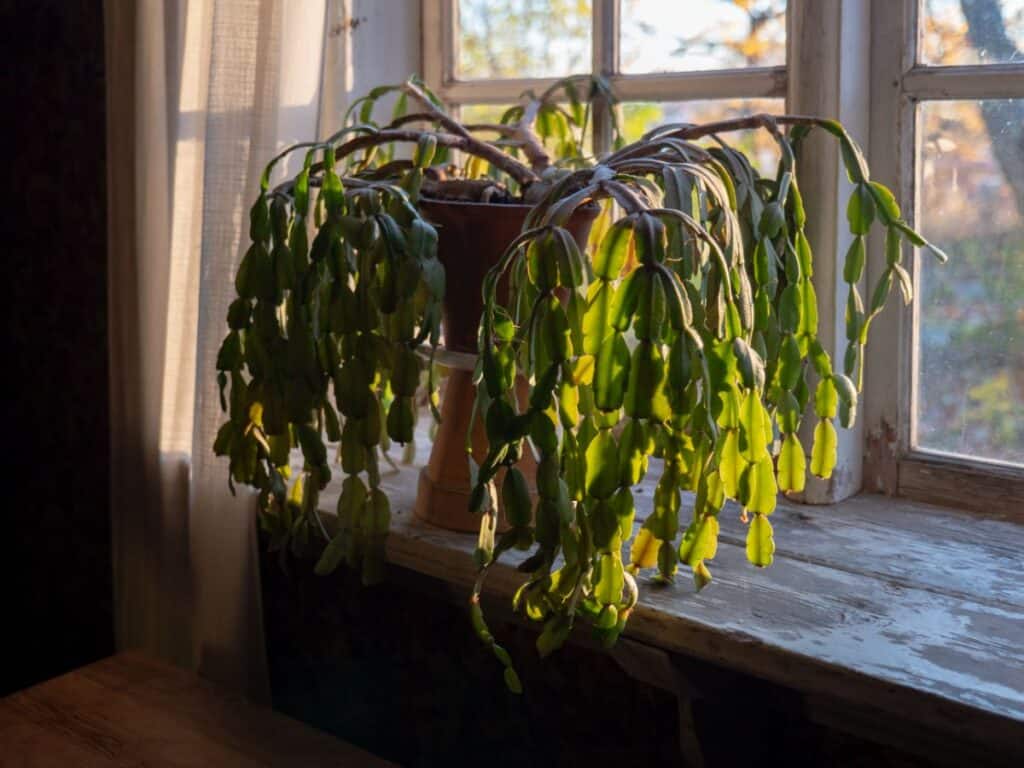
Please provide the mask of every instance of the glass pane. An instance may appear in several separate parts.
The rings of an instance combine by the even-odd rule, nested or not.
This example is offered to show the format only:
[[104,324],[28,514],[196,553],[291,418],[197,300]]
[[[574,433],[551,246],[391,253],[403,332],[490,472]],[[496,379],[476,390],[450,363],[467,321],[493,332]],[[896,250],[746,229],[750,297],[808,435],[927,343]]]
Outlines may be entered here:
[[460,107],[460,120],[465,124],[498,124],[506,111],[514,105],[510,104],[503,104],[499,105],[491,104],[465,104]]
[[1024,0],[924,0],[920,15],[921,37],[919,58],[923,63],[933,65],[970,65],[1024,61]]
[[[674,102],[626,102],[621,105],[621,128],[627,142],[636,141],[647,131],[661,124],[682,122],[695,123],[706,123],[756,113],[782,114],[785,108],[785,99],[761,98],[729,99]],[[732,146],[745,152],[758,172],[764,175],[773,175],[779,159],[777,145],[766,131],[744,131],[721,135],[723,139]]]
[[673,0],[621,0],[621,71],[628,73],[672,72],[785,65],[786,0]]
[[459,40],[457,70],[458,77],[465,79],[556,77],[587,72],[591,70],[591,33],[592,21],[590,0],[459,0]]
[[920,108],[922,146],[920,153],[921,232],[949,253],[950,261],[943,266],[922,253],[919,292],[917,441],[920,447],[1024,464],[1024,152],[1024,100],[925,102]]

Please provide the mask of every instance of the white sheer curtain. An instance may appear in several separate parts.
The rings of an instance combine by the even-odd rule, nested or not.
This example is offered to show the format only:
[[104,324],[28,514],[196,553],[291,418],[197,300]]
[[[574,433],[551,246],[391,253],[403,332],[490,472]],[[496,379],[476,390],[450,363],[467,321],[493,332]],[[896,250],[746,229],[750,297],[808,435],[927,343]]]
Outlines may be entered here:
[[242,492],[233,500],[226,487],[226,465],[212,455],[211,444],[221,419],[214,366],[228,305],[233,297],[233,274],[247,243],[247,215],[264,162],[283,146],[318,135],[327,0],[111,0],[106,4],[110,245],[112,483],[117,634],[120,647],[142,647],[260,699],[267,693],[253,522],[254,498]]

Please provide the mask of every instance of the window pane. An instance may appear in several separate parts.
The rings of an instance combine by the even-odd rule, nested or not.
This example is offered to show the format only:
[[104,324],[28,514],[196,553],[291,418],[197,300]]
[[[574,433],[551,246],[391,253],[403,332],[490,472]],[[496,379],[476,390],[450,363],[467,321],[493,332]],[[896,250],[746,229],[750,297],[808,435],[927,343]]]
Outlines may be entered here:
[[[627,143],[639,139],[646,131],[666,123],[706,123],[756,113],[782,114],[786,105],[784,99],[754,98],[748,99],[729,99],[674,102],[624,102],[621,107],[622,122],[621,127]],[[722,138],[732,146],[745,152],[758,172],[764,175],[773,175],[779,159],[778,146],[765,130],[722,133]]]
[[694,0],[667,2],[663,0],[621,0],[621,70],[626,73],[675,72],[784,65],[785,61],[786,0]]
[[919,58],[924,64],[939,65],[970,65],[1024,61],[1024,0],[924,0],[921,12],[921,40]]
[[459,0],[459,41],[457,73],[461,79],[556,77],[591,71],[591,4],[589,0]]
[[498,124],[506,111],[514,105],[510,104],[465,104],[460,107],[460,121],[466,124]]
[[921,253],[918,394],[916,409],[918,444],[922,447],[1024,464],[1024,189],[1024,100],[925,102],[920,108],[921,133],[920,172],[921,206],[919,220],[923,233],[949,253],[950,261],[943,266]]

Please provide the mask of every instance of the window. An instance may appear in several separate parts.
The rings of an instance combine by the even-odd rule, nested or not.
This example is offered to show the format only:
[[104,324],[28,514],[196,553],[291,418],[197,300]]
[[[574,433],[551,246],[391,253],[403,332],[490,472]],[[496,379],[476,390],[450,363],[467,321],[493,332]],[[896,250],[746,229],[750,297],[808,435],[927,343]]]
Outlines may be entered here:
[[[872,107],[879,112],[878,129],[899,137],[899,142],[880,140],[872,159],[874,168],[892,168],[889,181],[900,188],[910,218],[951,256],[942,266],[923,254],[916,255],[914,276],[918,299],[912,312],[890,314],[884,332],[902,352],[899,366],[887,366],[878,358],[888,350],[875,350],[875,383],[867,397],[877,400],[896,392],[898,407],[888,409],[899,450],[899,470],[886,489],[913,493],[917,484],[940,477],[959,479],[953,487],[940,480],[935,491],[969,506],[981,491],[979,481],[991,490],[976,507],[1013,512],[1024,508],[1024,232],[1024,0],[925,0],[887,4],[874,21],[878,61],[873,83],[885,95]],[[884,48],[880,26],[902,36],[901,56]]]
[[747,3],[718,2],[666,3],[659,0],[624,0],[621,7],[620,70],[628,74],[664,72],[715,70],[786,65],[785,0],[759,0]]
[[459,79],[481,79],[539,77],[559,77],[589,69],[591,60],[591,3],[586,1],[556,0],[528,4],[517,2],[489,2],[485,0],[462,0],[458,5],[457,27],[458,39],[455,71]]
[[[594,72],[607,76],[621,102],[622,130],[627,140],[636,138],[649,127],[666,121],[712,120],[750,111],[784,112],[786,89],[786,0],[753,0],[747,4],[720,0],[691,0],[685,3],[648,0],[426,0],[423,19],[441,19],[438,29],[425,23],[425,73],[428,81],[452,106],[462,108],[463,118],[501,114],[495,106],[515,103],[526,88],[538,90],[567,75]],[[599,152],[609,148],[609,126],[596,114],[592,146]],[[768,162],[773,143],[769,138],[751,137]]]
[[[661,121],[710,121],[739,113],[794,111],[839,117],[866,148],[876,177],[901,191],[905,214],[951,255],[943,267],[920,254],[912,257],[918,299],[911,310],[888,309],[876,322],[869,347],[860,431],[841,436],[840,459],[847,466],[830,487],[809,494],[812,501],[833,501],[855,492],[863,484],[870,488],[991,511],[1024,511],[1024,0],[895,0],[883,3],[823,3],[807,0],[424,0],[424,74],[439,95],[474,121],[485,122],[528,89],[540,90],[569,73],[596,72],[607,77],[620,101],[620,126],[628,141]],[[820,231],[811,236],[817,254],[845,252],[844,215],[847,187],[837,159],[821,141],[822,150],[802,161],[801,176],[819,208]],[[843,357],[842,291],[833,268],[815,275],[824,324],[835,321],[835,359]],[[766,169],[777,159],[772,141],[754,134],[734,137]],[[599,119],[593,125],[592,147],[598,152],[610,147],[609,126]],[[872,244],[870,261],[877,275],[885,261],[881,242]]]
[[916,368],[917,387],[914,408],[915,444],[922,448],[1024,465],[1024,335],[1020,334],[1024,304],[1024,222],[1020,210],[1024,205],[1024,100],[1005,99],[924,101],[918,106],[919,142],[916,161],[920,187],[919,224],[952,255],[951,262],[944,267],[922,258],[919,276],[920,310],[915,328],[918,356]]

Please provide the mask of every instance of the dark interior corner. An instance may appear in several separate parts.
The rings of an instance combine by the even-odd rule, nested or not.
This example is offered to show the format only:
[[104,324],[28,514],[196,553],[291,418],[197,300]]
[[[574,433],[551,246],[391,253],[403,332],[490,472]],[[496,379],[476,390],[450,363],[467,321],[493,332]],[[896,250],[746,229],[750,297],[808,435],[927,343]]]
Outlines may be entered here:
[[49,0],[17,2],[3,2],[0,48],[4,51],[3,100],[8,107],[5,200],[5,265],[9,282],[6,297],[6,374],[16,394],[6,420],[8,474],[14,491],[8,501],[5,593],[6,613],[4,644],[7,660],[0,668],[0,694],[5,694],[113,653],[111,554],[108,477],[108,391],[105,118],[103,4],[89,0]]

